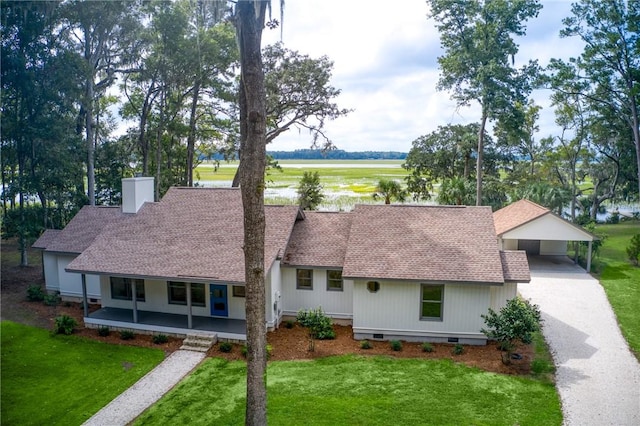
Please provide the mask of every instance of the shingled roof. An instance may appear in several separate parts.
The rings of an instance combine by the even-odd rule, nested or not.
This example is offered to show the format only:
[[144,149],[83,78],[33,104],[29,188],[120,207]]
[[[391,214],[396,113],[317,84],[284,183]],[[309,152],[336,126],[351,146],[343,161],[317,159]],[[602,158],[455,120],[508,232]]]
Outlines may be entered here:
[[342,268],[344,261],[350,232],[352,216],[350,213],[338,212],[305,212],[305,219],[297,222],[293,230],[288,246],[282,259],[282,264],[289,266],[324,267]]
[[39,249],[45,249],[54,242],[57,238],[61,231],[62,230],[50,229],[46,229],[40,236],[32,245],[32,248]]
[[521,199],[493,213],[496,233],[499,236],[509,231],[547,214],[551,213],[550,210],[526,199]]
[[100,206],[84,206],[73,218],[63,230],[51,233],[45,232],[33,245],[34,248],[42,248],[50,252],[77,254],[81,253],[90,246],[99,234],[108,226],[112,223],[119,221],[125,217],[120,207]]
[[497,284],[504,284],[504,276],[490,207],[475,207],[453,206],[445,207],[382,205],[357,205],[354,209],[350,236],[342,276],[348,278],[409,280],[439,282],[461,282]]
[[[80,255],[68,265],[67,271],[74,272],[182,280],[216,280],[241,283],[245,281],[243,243],[243,215],[241,195],[239,189],[201,188],[171,188],[159,203],[147,203],[135,214],[128,215],[115,226],[110,226]],[[278,255],[283,252],[298,214],[298,206],[265,206],[266,221],[265,250],[265,268],[269,268]]]
[[508,282],[530,282],[531,279],[529,266],[527,256],[525,251],[510,250],[500,251],[501,262],[504,276],[504,280]]

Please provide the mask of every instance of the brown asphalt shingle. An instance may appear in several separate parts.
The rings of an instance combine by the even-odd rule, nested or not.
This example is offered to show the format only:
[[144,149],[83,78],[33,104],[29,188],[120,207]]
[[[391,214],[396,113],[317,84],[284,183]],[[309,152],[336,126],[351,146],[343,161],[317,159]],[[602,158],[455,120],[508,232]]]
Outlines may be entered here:
[[33,242],[32,248],[39,249],[45,249],[54,242],[62,231],[54,229],[46,229],[34,243]]
[[522,199],[507,206],[493,213],[496,233],[499,236],[511,230],[527,223],[537,218],[550,213],[548,209],[526,199]]
[[294,266],[327,267],[342,268],[344,261],[351,225],[352,214],[341,212],[305,212],[305,219],[296,222],[288,245],[282,260],[282,265]]
[[[81,253],[89,247],[100,233],[108,226],[113,223],[122,220],[126,215],[122,213],[120,207],[92,206],[84,206],[68,224],[65,228],[58,233],[51,241],[47,242],[45,249],[50,252],[68,253],[77,254]],[[41,244],[37,240],[36,243]]]
[[500,255],[501,259],[504,277],[504,281],[517,282],[530,282],[531,279],[529,266],[527,256],[525,251],[511,250],[506,250],[504,251],[500,251]]
[[350,237],[342,277],[350,278],[411,280],[445,282],[473,282],[502,284],[504,280],[501,261],[490,207],[441,207],[386,205],[359,205],[354,208]]
[[[241,194],[238,189],[182,188],[171,188],[159,203],[147,203],[135,214],[128,215],[115,226],[108,227],[89,248],[68,265],[67,271],[182,280],[188,279],[215,280],[230,282],[244,282],[243,217]],[[265,268],[269,268],[279,252],[283,252],[298,212],[298,206],[266,206]]]

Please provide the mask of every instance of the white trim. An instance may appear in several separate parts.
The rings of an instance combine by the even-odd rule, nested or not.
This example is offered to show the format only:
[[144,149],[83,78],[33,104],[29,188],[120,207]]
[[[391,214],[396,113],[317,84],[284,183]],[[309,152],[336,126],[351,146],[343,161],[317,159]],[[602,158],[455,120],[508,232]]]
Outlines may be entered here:
[[[338,313],[328,312],[322,312],[326,315],[332,318],[337,319],[353,319],[353,314]],[[297,316],[298,311],[284,310],[282,312],[283,317],[284,316],[293,316],[293,317]]]
[[460,332],[435,331],[425,330],[414,330],[396,329],[380,328],[358,327],[353,327],[353,333],[366,333],[373,334],[371,333],[389,334],[420,337],[426,336],[449,337],[456,337],[480,339],[487,339],[487,336],[482,333],[472,333],[468,332],[464,333]]

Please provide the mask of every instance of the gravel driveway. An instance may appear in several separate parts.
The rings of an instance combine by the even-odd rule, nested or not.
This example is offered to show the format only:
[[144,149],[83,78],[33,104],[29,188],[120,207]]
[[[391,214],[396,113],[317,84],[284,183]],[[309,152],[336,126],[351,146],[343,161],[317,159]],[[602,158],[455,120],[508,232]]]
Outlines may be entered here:
[[619,329],[614,315],[603,289],[597,281],[582,269],[568,262],[557,259],[545,262],[534,258],[530,262],[532,279],[531,283],[518,285],[520,294],[540,307],[543,319],[543,333],[551,348],[557,369],[556,378],[564,415],[564,424],[574,426],[581,425],[640,425],[640,365],[629,349]]

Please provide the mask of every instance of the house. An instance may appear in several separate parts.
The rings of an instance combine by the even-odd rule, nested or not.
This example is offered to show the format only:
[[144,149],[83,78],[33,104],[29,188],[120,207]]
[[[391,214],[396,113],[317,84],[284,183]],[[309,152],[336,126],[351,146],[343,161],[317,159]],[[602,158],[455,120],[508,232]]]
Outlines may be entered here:
[[546,208],[526,199],[522,199],[496,211],[493,215],[500,248],[504,250],[524,250],[528,255],[543,256],[567,256],[568,241],[579,242],[588,242],[586,271],[591,271],[592,243],[597,237],[578,226],[560,217]]
[[[530,281],[526,252],[516,250],[500,250],[490,207],[385,205],[357,205],[352,212],[302,212],[295,206],[269,206],[265,207],[266,225],[265,258],[266,328],[273,329],[286,317],[296,316],[297,310],[320,307],[334,319],[352,324],[355,339],[408,340],[486,344],[481,315],[492,309],[497,310],[517,294],[517,283]],[[145,193],[146,178],[133,178],[130,190],[123,190],[123,205],[135,206],[116,214],[64,268],[65,275],[74,276],[75,294],[81,292],[85,302],[90,296],[89,286],[77,286],[95,276],[99,287],[100,309],[89,314],[86,302],[84,320],[87,325],[177,334],[185,334],[193,330],[218,334],[218,339],[245,340],[245,319],[242,200],[239,189],[171,188],[159,202],[153,202]],[[61,235],[83,232],[71,222],[67,228],[39,243],[45,255],[58,255],[54,249]],[[54,270],[45,268],[47,281]],[[57,279],[58,288],[66,287]]]

